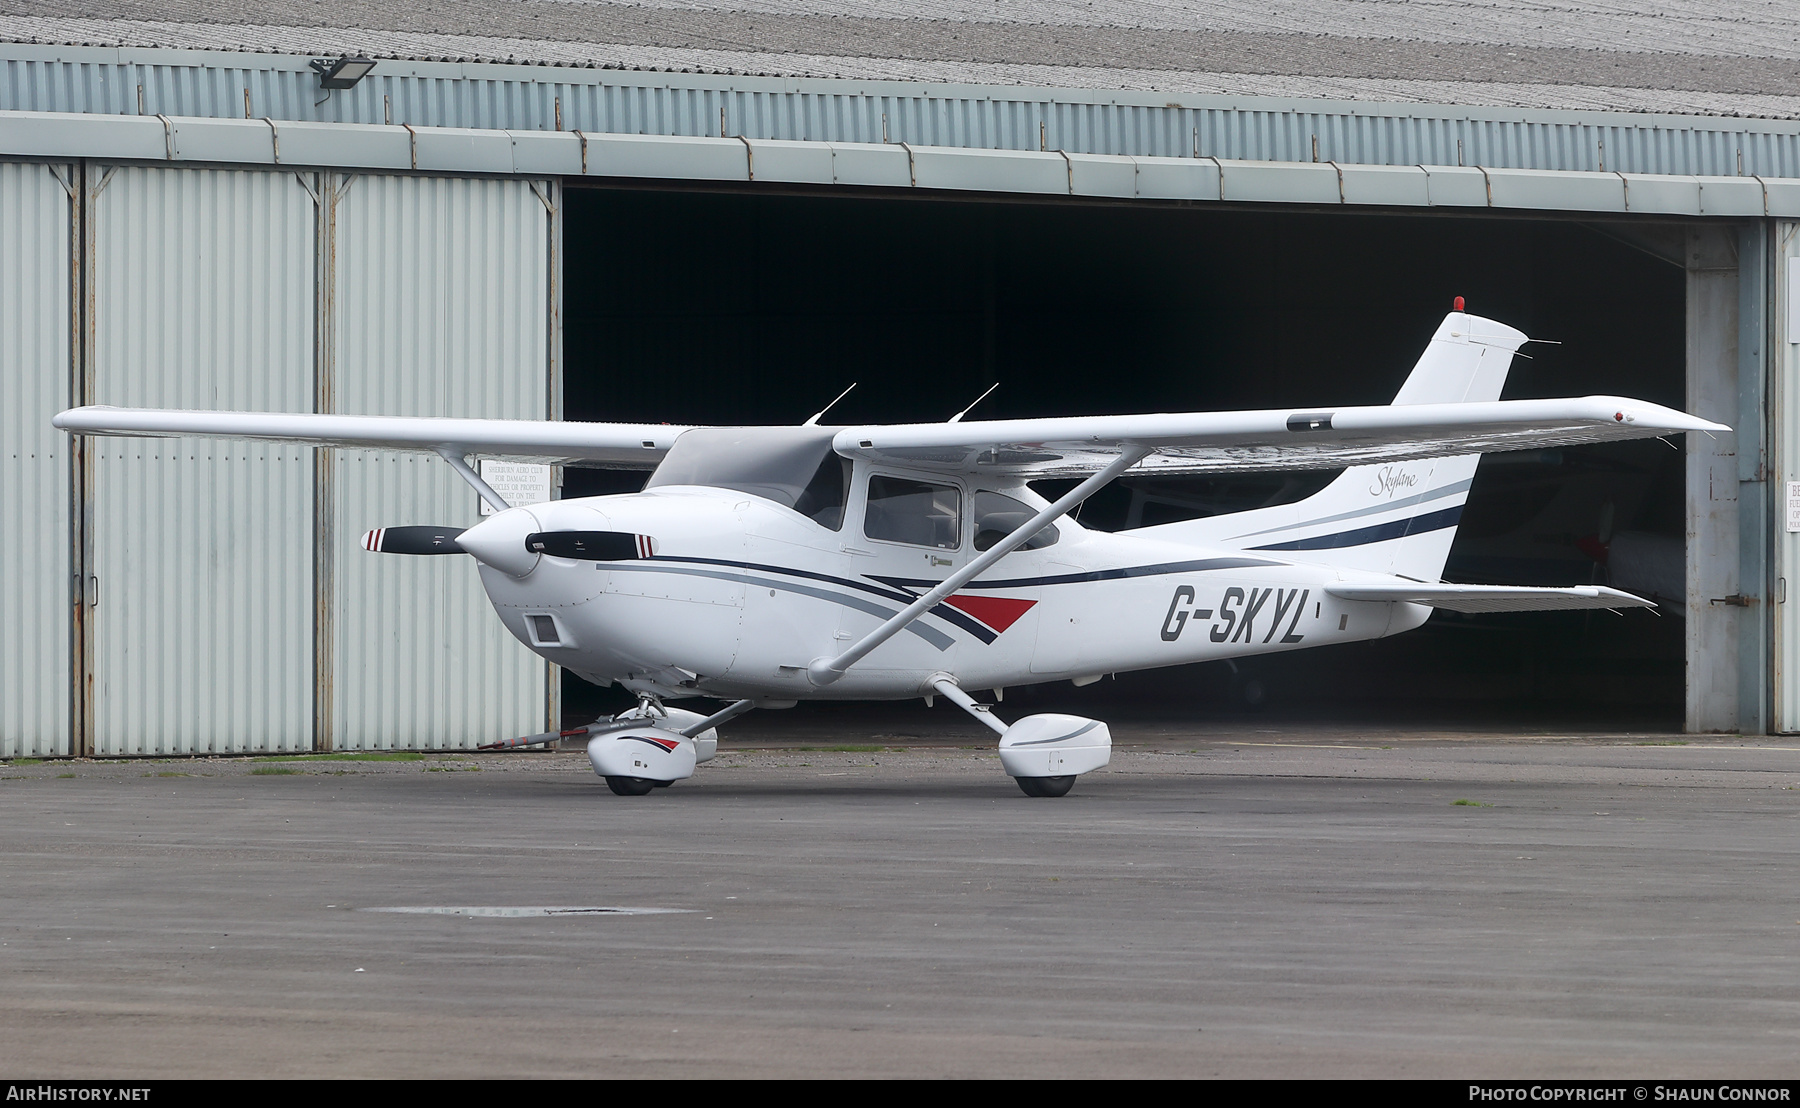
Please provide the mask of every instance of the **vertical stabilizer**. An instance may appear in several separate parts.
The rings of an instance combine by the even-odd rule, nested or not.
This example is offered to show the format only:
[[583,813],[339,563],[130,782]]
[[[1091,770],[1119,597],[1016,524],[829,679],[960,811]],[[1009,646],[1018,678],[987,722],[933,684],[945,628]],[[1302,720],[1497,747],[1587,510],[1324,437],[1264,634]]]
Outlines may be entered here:
[[[1295,503],[1142,529],[1134,533],[1183,542],[1268,551],[1287,559],[1393,574],[1419,581],[1439,582],[1480,456],[1475,455],[1351,467],[1316,495]],[[1499,322],[1457,311],[1447,315],[1393,401],[1394,405],[1498,401],[1515,351],[1528,339],[1524,333]]]

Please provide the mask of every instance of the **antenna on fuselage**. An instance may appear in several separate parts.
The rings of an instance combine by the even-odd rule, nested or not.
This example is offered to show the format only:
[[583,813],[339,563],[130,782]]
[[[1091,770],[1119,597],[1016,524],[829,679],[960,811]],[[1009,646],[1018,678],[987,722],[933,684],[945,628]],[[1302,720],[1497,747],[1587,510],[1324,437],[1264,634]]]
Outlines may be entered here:
[[802,426],[816,426],[821,418],[834,406],[856,387],[857,383],[853,382],[821,410],[803,422]]
[[948,420],[949,423],[956,423],[961,421],[964,416],[995,390],[999,386],[997,381],[969,405]]

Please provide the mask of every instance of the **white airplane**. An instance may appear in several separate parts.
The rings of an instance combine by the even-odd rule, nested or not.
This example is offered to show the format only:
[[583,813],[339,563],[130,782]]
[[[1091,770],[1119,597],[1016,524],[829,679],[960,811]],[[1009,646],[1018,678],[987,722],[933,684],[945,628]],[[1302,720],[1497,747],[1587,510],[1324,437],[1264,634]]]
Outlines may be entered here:
[[[1521,331],[1462,311],[1460,297],[1390,406],[841,426],[727,427],[84,408],[59,413],[54,425],[76,434],[225,437],[327,446],[437,452],[497,511],[474,527],[389,526],[363,536],[371,552],[473,555],[495,612],[525,647],[596,684],[618,683],[641,698],[637,709],[585,728],[494,743],[516,747],[587,734],[590,761],[616,794],[638,795],[687,777],[716,750],[717,726],[754,707],[789,707],[801,700],[946,698],[998,733],[1002,765],[1032,797],[1066,795],[1076,776],[1107,764],[1112,741],[1105,722],[1047,713],[1005,723],[971,693],[1066,679],[1083,686],[1107,674],[1382,637],[1421,626],[1435,608],[1472,612],[1649,606],[1650,601],[1607,587],[1542,588],[1442,583],[1441,574],[1481,454],[1729,428],[1643,401],[1611,397],[1499,401]],[[1231,473],[1348,467],[1321,492],[1295,503],[1115,533],[1088,531],[1068,513],[1121,473]],[[468,464],[471,456],[655,470],[642,492],[510,506]],[[1084,477],[1053,504],[1031,491],[1027,480]],[[731,702],[710,715],[664,705],[690,696]]]

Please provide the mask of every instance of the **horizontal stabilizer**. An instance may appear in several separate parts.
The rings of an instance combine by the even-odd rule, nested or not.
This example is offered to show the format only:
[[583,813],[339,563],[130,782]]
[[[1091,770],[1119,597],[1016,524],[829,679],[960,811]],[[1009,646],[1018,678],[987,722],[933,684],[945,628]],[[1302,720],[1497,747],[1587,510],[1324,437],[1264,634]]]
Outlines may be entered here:
[[457,540],[463,529],[451,527],[425,526],[399,526],[371,530],[364,534],[362,544],[365,550],[376,552],[418,555],[460,554],[465,552]]
[[1377,602],[1412,602],[1464,613],[1601,609],[1655,606],[1653,602],[1623,591],[1604,586],[1532,587],[1467,584],[1343,584],[1327,586],[1324,591],[1338,599]]

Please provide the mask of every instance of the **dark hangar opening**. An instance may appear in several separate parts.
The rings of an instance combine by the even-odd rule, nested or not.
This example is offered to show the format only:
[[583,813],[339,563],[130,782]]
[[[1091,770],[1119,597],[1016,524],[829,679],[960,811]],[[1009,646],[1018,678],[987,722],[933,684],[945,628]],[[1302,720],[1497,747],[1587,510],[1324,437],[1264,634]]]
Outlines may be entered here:
[[[941,421],[999,382],[970,418],[1386,403],[1457,294],[1470,308],[1562,345],[1530,344],[1512,367],[1506,398],[1617,393],[1684,408],[1684,273],[1592,225],[1569,220],[781,194],[738,191],[569,188],[565,205],[564,410],[567,418],[736,424],[799,423],[854,380],[859,387],[831,412],[835,422]],[[1437,615],[1422,629],[1382,641],[1131,675],[1076,691],[1064,684],[1008,693],[1008,706],[1180,717],[1238,712],[1396,718],[1680,728],[1683,692],[1683,450],[1653,441],[1488,458],[1479,470],[1445,576],[1452,580],[1540,584],[1608,583],[1667,599],[1662,612]],[[1330,475],[1120,482],[1084,506],[1082,522],[1111,529],[1302,497]],[[565,716],[579,722],[624,700],[565,676]],[[642,475],[569,470],[564,496],[627,491]]]

